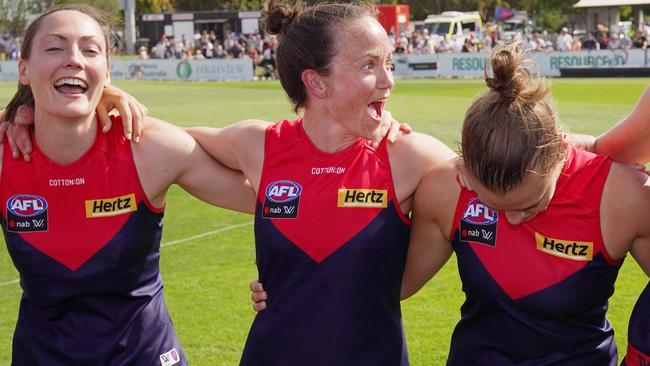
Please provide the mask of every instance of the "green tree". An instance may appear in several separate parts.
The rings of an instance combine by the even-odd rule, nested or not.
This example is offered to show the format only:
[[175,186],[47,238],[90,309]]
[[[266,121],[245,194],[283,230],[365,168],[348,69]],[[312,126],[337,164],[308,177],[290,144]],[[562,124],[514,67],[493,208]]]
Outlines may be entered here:
[[20,33],[25,28],[28,14],[30,10],[28,0],[0,0],[0,30],[8,30],[14,33]]
[[136,0],[136,14],[147,13],[153,13],[170,12],[174,11],[174,6],[172,0]]
[[555,31],[559,31],[561,27],[567,23],[567,14],[574,12],[576,11],[573,7],[579,0],[521,0],[517,2],[520,9],[527,10],[536,22],[537,26],[543,28]]
[[22,34],[26,26],[27,21],[29,14],[38,14],[52,6],[71,3],[78,3],[87,4],[103,10],[112,15],[119,15],[119,4],[118,0],[0,0],[0,30],[8,30],[17,34]]

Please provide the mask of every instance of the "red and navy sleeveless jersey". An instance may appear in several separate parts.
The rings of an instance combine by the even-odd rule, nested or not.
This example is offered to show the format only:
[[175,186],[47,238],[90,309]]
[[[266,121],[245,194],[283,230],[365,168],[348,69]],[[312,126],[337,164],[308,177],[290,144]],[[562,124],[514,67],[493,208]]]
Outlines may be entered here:
[[409,219],[402,214],[395,193],[385,141],[375,150],[362,139],[339,152],[330,154],[320,151],[310,140],[303,129],[301,120],[280,122],[267,128],[265,143],[265,157],[259,190],[255,223],[256,253],[259,278],[269,295],[268,308],[257,315],[250,331],[241,361],[241,365],[342,365],[407,365],[408,361],[401,324],[400,289],[409,238]]
[[[98,131],[94,144],[80,159],[68,165],[60,165],[46,157],[35,143],[31,163],[13,159],[5,143],[0,186],[2,209],[2,226],[9,253],[20,275],[20,282],[23,292],[13,342],[12,365],[157,365],[166,366],[186,364],[163,299],[159,263],[159,253],[164,209],[153,208],[143,192],[133,159],[130,143],[124,139],[120,128],[114,128],[107,135]],[[121,120],[114,119],[113,126],[121,126]]]
[[650,282],[640,296],[632,312],[628,328],[628,339],[627,354],[621,365],[628,366],[650,366]]
[[616,365],[617,353],[613,331],[606,317],[608,299],[613,293],[615,280],[622,262],[612,260],[605,249],[601,232],[600,207],[603,188],[611,166],[611,160],[571,148],[548,208],[529,221],[512,226],[502,212],[494,211],[482,203],[476,193],[462,189],[456,210],[452,233],[453,245],[466,298],[461,308],[461,319],[454,330],[447,364],[455,366],[478,365],[570,365],[575,366]]

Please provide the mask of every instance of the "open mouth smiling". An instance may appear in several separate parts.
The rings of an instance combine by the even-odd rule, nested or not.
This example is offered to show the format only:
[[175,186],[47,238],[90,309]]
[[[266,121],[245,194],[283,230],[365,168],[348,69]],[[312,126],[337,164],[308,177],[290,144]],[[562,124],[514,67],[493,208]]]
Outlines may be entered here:
[[83,80],[78,78],[61,78],[54,83],[54,88],[58,91],[63,94],[81,94],[85,93],[88,89],[87,83]]

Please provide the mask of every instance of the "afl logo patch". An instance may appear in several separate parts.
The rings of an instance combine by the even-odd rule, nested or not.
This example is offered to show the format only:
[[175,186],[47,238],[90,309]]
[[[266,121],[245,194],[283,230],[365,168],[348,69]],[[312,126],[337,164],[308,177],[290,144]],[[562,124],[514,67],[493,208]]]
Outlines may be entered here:
[[288,180],[278,180],[267,185],[265,192],[265,199],[262,216],[265,218],[297,218],[300,198],[302,191],[302,186],[295,182]]
[[496,238],[498,218],[498,213],[485,205],[480,201],[478,197],[474,197],[467,204],[462,215],[460,225],[460,241],[480,243],[494,247],[496,244]]
[[44,232],[48,230],[48,223],[47,216],[48,202],[42,197],[37,195],[25,194],[18,194],[9,198],[6,203],[7,212],[6,227],[8,232]]

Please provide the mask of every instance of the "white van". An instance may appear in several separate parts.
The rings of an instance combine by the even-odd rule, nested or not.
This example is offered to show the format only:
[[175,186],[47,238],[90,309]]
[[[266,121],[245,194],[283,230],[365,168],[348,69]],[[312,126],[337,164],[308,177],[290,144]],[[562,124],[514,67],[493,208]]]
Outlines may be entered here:
[[430,35],[437,35],[446,38],[451,41],[462,43],[468,35],[472,32],[476,33],[477,38],[481,39],[484,31],[483,22],[478,12],[468,12],[446,11],[438,15],[429,15],[424,22],[424,28],[427,29]]
[[502,40],[523,39],[526,34],[532,34],[534,26],[533,20],[529,18],[526,11],[514,11],[514,16],[510,18],[503,21],[499,26],[500,36]]

